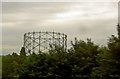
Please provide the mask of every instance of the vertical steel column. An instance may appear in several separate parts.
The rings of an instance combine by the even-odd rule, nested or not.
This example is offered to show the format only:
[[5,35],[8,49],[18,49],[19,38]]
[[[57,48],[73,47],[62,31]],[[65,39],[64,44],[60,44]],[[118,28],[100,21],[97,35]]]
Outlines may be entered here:
[[40,53],[40,49],[41,43],[40,44],[41,38],[41,32],[39,32],[39,51]]
[[26,47],[25,46],[26,42],[25,44],[26,40],[26,32],[24,35],[24,45],[22,46]]
[[33,51],[35,54],[35,35],[34,37],[35,32],[33,32]]
[[65,51],[67,48],[67,35],[65,35]]
[[57,34],[59,35],[58,38],[59,46],[61,46],[61,45],[60,42],[61,44],[60,40],[61,42],[60,37],[60,33]]
[[54,41],[54,30],[53,33],[53,44],[55,44]]
[[65,48],[64,41],[64,34],[62,34],[62,42],[63,48]]

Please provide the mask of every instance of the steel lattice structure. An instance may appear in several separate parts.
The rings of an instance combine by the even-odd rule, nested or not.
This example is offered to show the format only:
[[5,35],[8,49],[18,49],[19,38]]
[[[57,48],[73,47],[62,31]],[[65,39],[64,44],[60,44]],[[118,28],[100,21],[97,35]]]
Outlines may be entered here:
[[53,32],[27,32],[29,33],[25,33],[24,36],[24,45],[26,53],[34,53],[32,52],[36,53],[41,51],[42,52],[46,52],[50,49],[50,45],[57,45],[62,46],[65,50],[67,47],[67,35],[63,33]]

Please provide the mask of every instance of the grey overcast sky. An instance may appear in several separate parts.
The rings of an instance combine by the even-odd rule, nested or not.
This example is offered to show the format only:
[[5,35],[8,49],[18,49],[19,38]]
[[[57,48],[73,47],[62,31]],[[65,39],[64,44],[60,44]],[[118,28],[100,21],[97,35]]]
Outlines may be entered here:
[[79,39],[86,40],[87,38],[91,38],[95,43],[101,45],[105,45],[107,42],[108,37],[109,37],[113,34],[117,35],[116,27],[118,20],[118,3],[116,2],[3,2],[2,5],[2,22],[3,28],[2,32],[3,42],[2,40],[3,46],[3,54],[8,54],[14,52],[19,53],[21,46],[22,48],[23,42],[23,37],[24,33],[28,32],[37,31],[53,31],[60,32],[64,33],[68,35],[68,46],[70,45],[70,41],[75,39],[73,38],[77,37]]

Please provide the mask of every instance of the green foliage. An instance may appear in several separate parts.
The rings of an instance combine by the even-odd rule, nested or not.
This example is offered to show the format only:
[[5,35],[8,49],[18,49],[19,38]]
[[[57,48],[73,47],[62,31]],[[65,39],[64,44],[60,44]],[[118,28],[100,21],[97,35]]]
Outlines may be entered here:
[[25,48],[23,46],[20,51],[20,56],[26,56]]
[[16,55],[18,54],[13,52],[12,55],[10,55],[2,56],[2,79],[17,79],[15,78],[19,76],[19,72],[22,65],[25,59],[23,61],[23,57],[22,57],[18,55]]
[[71,56],[70,61],[71,65],[73,65],[72,69],[73,71],[73,75],[76,77],[81,77],[79,78],[86,77],[86,78],[90,77],[91,72],[92,68],[96,66],[96,56],[98,53],[98,46],[93,43],[90,39],[87,39],[87,42],[80,40],[78,41],[75,37],[75,43],[72,42],[72,46],[74,46],[69,50],[69,54],[71,54],[70,58]]
[[96,62],[97,66],[92,69],[91,79],[97,79],[95,78],[100,79],[110,79],[108,78],[107,77],[110,72],[109,70],[112,70],[109,68],[110,66],[112,55],[111,54],[106,47],[101,47],[99,50],[99,54],[97,54]]
[[79,40],[76,37],[75,40],[71,42],[72,47],[71,48],[67,50],[57,45],[50,45],[51,48],[47,53],[43,52],[36,52],[26,56],[25,48],[23,47],[21,48],[20,55],[14,53],[11,55],[2,56],[2,71],[3,69],[2,75],[2,79],[45,79],[43,78],[50,79],[120,79],[120,56],[120,26],[118,25],[117,29],[118,33],[118,37],[113,35],[109,38],[108,43],[106,47],[100,47],[90,40],[92,39],[87,39],[87,41]]
[[118,26],[117,30],[118,28],[118,37],[113,35],[109,38],[108,45],[107,47],[100,48],[100,52],[97,56],[97,59],[96,59],[98,63],[98,67],[95,67],[93,68],[91,76],[92,76],[92,79],[94,78],[94,79],[98,78],[96,79],[120,79],[120,70],[119,72],[120,68],[119,69],[120,65],[120,37],[119,39],[120,33],[120,27]]

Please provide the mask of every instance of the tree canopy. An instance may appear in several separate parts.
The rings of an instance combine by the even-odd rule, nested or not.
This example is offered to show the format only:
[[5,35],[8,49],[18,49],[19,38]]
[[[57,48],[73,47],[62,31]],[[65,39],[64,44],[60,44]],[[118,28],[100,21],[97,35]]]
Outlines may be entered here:
[[76,37],[75,40],[71,42],[72,47],[66,50],[62,47],[58,46],[57,45],[53,47],[51,45],[51,49],[46,53],[42,52],[37,52],[33,53],[27,56],[24,47],[22,47],[20,51],[20,55],[17,55],[19,54],[13,52],[12,55],[10,55],[2,56],[2,79],[45,79],[43,78],[52,79],[120,79],[120,25],[117,26],[118,36],[112,35],[111,36],[108,40],[107,46],[100,46],[95,44],[91,39],[87,39],[87,41],[79,40]]

